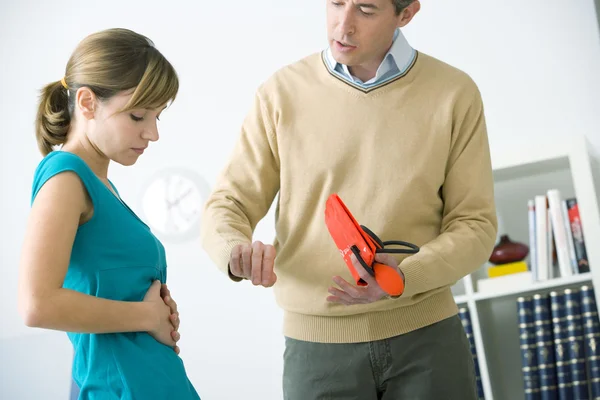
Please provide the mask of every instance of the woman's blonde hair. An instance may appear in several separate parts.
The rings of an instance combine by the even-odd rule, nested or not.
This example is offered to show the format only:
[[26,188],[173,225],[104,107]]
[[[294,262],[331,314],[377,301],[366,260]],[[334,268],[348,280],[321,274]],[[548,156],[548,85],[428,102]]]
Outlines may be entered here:
[[100,101],[106,101],[121,91],[135,89],[129,102],[121,111],[145,108],[156,108],[175,100],[179,87],[179,83],[176,71],[166,58],[157,50],[150,39],[131,30],[116,28],[102,31],[89,35],[80,42],[68,61],[64,77],[60,80],[46,85],[41,91],[36,121],[36,134],[38,146],[42,154],[46,155],[52,151],[54,146],[63,144],[66,140],[75,107],[75,94],[80,87],[89,87]]

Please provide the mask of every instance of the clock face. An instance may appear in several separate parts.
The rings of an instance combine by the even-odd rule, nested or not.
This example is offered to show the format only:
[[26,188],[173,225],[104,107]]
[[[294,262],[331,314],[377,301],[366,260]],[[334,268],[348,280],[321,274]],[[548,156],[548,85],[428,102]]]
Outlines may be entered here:
[[199,236],[200,220],[204,204],[210,192],[210,188],[206,180],[200,175],[191,170],[180,168],[168,168],[153,176],[144,188],[142,195],[142,211],[148,223],[158,236],[171,241],[183,241]]

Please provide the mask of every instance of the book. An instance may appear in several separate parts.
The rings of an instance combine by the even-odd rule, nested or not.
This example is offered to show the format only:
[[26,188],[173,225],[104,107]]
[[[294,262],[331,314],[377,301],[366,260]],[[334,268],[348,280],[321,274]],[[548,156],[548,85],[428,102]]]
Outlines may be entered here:
[[548,212],[551,223],[555,245],[555,251],[556,251],[560,276],[565,277],[574,275],[569,254],[569,247],[567,241],[567,229],[571,229],[565,225],[562,210],[562,197],[561,192],[557,189],[552,189],[547,191],[548,204],[549,204]]
[[533,310],[533,303],[531,297],[519,297],[517,300],[517,308],[519,328],[520,347],[525,398],[527,400],[537,400],[541,399],[540,392],[540,381],[537,354],[536,340]]
[[579,273],[590,272],[589,260],[587,254],[585,242],[577,200],[576,198],[571,198],[566,200],[566,202],[569,218],[573,239],[576,259]]
[[468,308],[464,307],[459,309],[459,315],[468,340],[470,344],[470,348],[473,359],[474,364],[475,374],[477,389],[478,400],[485,400],[478,360],[477,356],[477,352],[474,339],[473,330],[470,313]]
[[580,298],[579,291],[572,289],[566,289],[564,292],[566,324],[568,335],[568,355],[570,366],[574,399],[588,399],[588,384],[586,368],[586,361],[584,347],[582,318],[580,307]]
[[548,294],[534,294],[533,301],[536,349],[540,382],[540,392],[542,400],[551,399],[558,399],[558,384],[556,374],[556,367],[552,327],[551,314]]
[[559,399],[572,399],[573,385],[571,374],[571,365],[568,352],[568,343],[569,337],[567,327],[567,320],[566,316],[564,294],[554,291],[550,293],[550,298],[552,314],[552,322],[554,342],[554,346],[556,365],[556,371],[558,386]]
[[580,288],[581,310],[584,339],[585,354],[587,361],[588,380],[590,384],[591,398],[596,399],[600,398],[600,324],[594,290],[591,286],[584,285]]

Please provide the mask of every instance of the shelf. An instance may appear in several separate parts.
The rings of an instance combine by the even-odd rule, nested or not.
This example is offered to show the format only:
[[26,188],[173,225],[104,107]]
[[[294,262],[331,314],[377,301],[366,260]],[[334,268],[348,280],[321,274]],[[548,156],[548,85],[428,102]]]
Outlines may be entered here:
[[546,281],[532,283],[525,287],[508,287],[504,289],[496,291],[481,293],[476,292],[471,295],[466,294],[453,296],[457,305],[466,304],[471,298],[475,301],[479,301],[505,297],[523,295],[543,290],[570,286],[582,283],[591,283],[592,279],[592,273],[586,273],[564,278],[557,278]]
[[590,282],[592,279],[592,273],[586,273],[584,274],[578,274],[573,276],[553,279],[540,282],[535,282],[526,287],[508,287],[502,290],[486,293],[474,293],[473,298],[475,301],[486,300],[508,296],[521,295],[547,289],[555,288],[572,285],[580,283]]
[[595,154],[585,135],[577,134],[561,140],[520,139],[510,146],[491,146],[491,155],[497,207],[501,212],[502,230],[510,232],[515,239],[524,242],[528,240],[527,200],[535,194],[541,194],[552,188],[558,188],[568,196],[577,197],[588,258],[592,272],[568,277],[561,277],[541,282],[533,282],[529,279],[495,281],[476,291],[478,279],[483,279],[481,271],[467,275],[462,279],[462,287],[455,288],[454,301],[461,307],[468,307],[471,315],[473,336],[484,394],[487,400],[510,398],[523,398],[523,373],[513,366],[520,363],[518,320],[516,304],[517,297],[529,296],[588,285],[598,288],[595,292],[597,304],[600,304],[600,246],[592,245],[600,242],[600,179],[594,169],[600,167],[600,155]]
[[569,158],[565,155],[556,155],[556,158],[538,159],[527,163],[516,165],[507,165],[503,167],[494,169],[494,179],[496,183],[504,181],[523,178],[560,170],[569,169]]
[[456,295],[458,296],[454,296],[455,302],[458,304],[462,304],[467,303],[468,299],[469,299],[468,295]]
[[537,142],[524,143],[508,152],[504,150],[497,152],[492,151],[492,165],[494,172],[494,177],[496,181],[532,175],[545,171],[563,168],[568,165],[569,154],[573,143],[568,144],[550,141],[541,146]]

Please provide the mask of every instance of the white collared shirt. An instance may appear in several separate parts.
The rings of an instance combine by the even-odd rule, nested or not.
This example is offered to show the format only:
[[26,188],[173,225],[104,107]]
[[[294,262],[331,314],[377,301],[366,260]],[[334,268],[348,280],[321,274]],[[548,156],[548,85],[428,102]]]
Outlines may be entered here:
[[339,76],[353,83],[366,88],[373,85],[382,83],[395,77],[400,74],[404,73],[412,63],[416,55],[416,51],[409,44],[399,28],[394,35],[393,43],[388,52],[387,52],[374,77],[366,82],[362,82],[360,79],[353,76],[346,65],[338,63],[333,56],[330,47],[326,51],[326,60],[329,65],[330,70],[334,72]]

